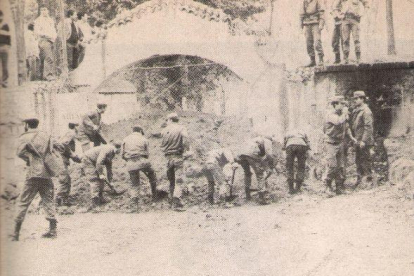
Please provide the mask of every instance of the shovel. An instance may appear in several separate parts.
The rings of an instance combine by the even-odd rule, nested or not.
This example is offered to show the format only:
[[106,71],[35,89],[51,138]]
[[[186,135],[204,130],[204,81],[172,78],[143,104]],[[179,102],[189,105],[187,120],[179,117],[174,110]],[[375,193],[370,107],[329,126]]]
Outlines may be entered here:
[[226,199],[229,201],[230,201],[236,198],[238,196],[233,195],[233,186],[235,178],[235,173],[238,167],[234,167],[236,168],[233,168],[232,176],[230,186],[230,194],[228,198]]
[[107,184],[110,189],[110,194],[116,196],[118,196],[123,194],[127,191],[126,190],[120,191],[121,192],[116,191],[112,184],[107,180],[106,179],[104,180],[105,184]]

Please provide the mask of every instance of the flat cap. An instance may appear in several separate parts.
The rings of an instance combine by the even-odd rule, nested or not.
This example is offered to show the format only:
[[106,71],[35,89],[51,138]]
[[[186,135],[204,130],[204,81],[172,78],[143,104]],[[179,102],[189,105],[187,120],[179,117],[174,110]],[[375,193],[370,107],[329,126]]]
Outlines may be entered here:
[[21,121],[28,123],[29,122],[39,122],[39,119],[37,117],[33,116],[30,116],[25,118]]

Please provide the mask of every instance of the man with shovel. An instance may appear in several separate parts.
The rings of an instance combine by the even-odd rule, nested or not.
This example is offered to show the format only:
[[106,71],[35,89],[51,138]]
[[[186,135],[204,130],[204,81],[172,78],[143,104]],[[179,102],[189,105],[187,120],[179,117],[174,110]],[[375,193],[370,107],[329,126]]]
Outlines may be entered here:
[[[83,168],[86,176],[90,184],[91,200],[92,202],[91,209],[93,209],[100,205],[104,204],[105,202],[103,195],[104,185],[107,184],[110,188],[112,192],[118,194],[110,183],[112,180],[112,161],[116,154],[120,153],[121,147],[121,143],[117,142],[112,142],[112,143],[105,145],[94,147],[86,151],[82,159]],[[104,172],[104,168],[106,168],[106,177]]]
[[[208,181],[208,200],[210,204],[214,204],[217,201],[215,197],[215,189],[218,188],[218,193],[216,193],[216,197],[223,196],[227,201],[232,199],[232,187],[234,180],[235,171],[238,167],[237,163],[235,163],[234,158],[232,153],[229,149],[225,148],[220,149],[216,149],[211,151],[207,153],[207,158],[204,169],[204,173]],[[224,167],[230,163],[233,171],[231,182],[228,181],[223,171]]]

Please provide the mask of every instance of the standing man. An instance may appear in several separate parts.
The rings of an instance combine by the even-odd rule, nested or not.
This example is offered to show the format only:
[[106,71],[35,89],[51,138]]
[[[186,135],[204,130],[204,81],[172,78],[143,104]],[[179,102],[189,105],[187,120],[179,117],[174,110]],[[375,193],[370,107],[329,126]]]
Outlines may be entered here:
[[369,8],[367,0],[335,0],[334,5],[334,10],[337,10],[341,19],[342,17],[342,36],[343,44],[344,60],[345,64],[349,64],[350,40],[351,34],[352,34],[354,41],[357,63],[359,63],[361,58],[360,39],[360,21],[361,17],[360,4],[361,2],[366,10]]
[[188,184],[186,180],[186,176],[184,170],[184,154],[189,151],[189,145],[187,129],[183,125],[179,124],[179,118],[177,113],[172,113],[167,116],[167,125],[161,133],[162,137],[161,147],[167,160],[167,177],[170,183],[169,195],[171,202],[172,208],[182,208],[183,206],[181,199],[183,194],[183,190],[186,190]]
[[324,27],[325,22],[324,15],[325,10],[323,5],[322,0],[303,0],[300,13],[300,22],[302,29],[304,29],[307,47],[307,51],[311,61],[306,67],[311,67],[316,66],[315,49],[318,54],[319,60],[319,65],[323,65],[323,61],[324,56],[321,38],[321,32]]
[[78,135],[78,139],[81,145],[83,152],[87,151],[91,147],[90,143],[93,142],[95,147],[107,143],[105,138],[101,135],[101,120],[102,114],[106,111],[107,105],[102,103],[99,103],[96,110],[89,112],[82,117],[81,123],[79,127]]
[[59,177],[59,185],[57,191],[56,202],[58,206],[70,206],[69,200],[69,196],[71,187],[71,179],[69,171],[70,159],[77,163],[81,163],[81,158],[76,155],[75,150],[75,139],[77,135],[77,130],[78,124],[72,122],[68,124],[69,129],[61,139],[60,138],[59,144],[62,146],[63,150],[61,154],[62,156],[64,167]]
[[2,88],[6,88],[8,84],[8,79],[9,75],[8,70],[8,61],[9,53],[11,45],[10,29],[8,24],[4,22],[4,15],[2,10],[0,10],[0,55],[2,70]]
[[370,152],[374,144],[373,129],[373,116],[372,112],[366,103],[366,96],[364,91],[355,91],[353,95],[353,99],[355,107],[351,115],[351,128],[352,132],[356,139],[355,148],[357,172],[357,180],[356,187],[358,186],[365,176],[368,182],[372,182],[372,165],[371,154]]
[[55,72],[54,55],[53,57],[54,49],[54,44],[57,37],[57,34],[54,21],[49,15],[49,11],[46,6],[40,6],[40,15],[34,22],[34,33],[39,37],[40,60],[41,74],[41,78],[45,80],[53,80],[55,77]]
[[132,199],[134,203],[138,205],[141,184],[140,183],[140,172],[144,173],[147,177],[149,181],[151,188],[153,201],[157,200],[156,179],[156,175],[154,170],[149,160],[149,143],[144,134],[142,127],[137,125],[138,126],[133,127],[133,133],[125,138],[122,144],[121,156],[127,163],[127,169],[129,173],[132,185],[133,190],[132,195]]
[[34,81],[38,79],[39,49],[39,45],[38,40],[34,32],[34,23],[29,23],[28,26],[27,30],[25,30],[25,38],[26,58],[26,62],[27,68],[28,78],[30,81]]
[[346,162],[345,158],[345,146],[346,136],[348,135],[352,141],[355,141],[350,131],[348,121],[348,110],[344,104],[344,96],[335,96],[331,98],[330,103],[333,109],[329,109],[327,114],[324,128],[325,140],[327,170],[325,182],[328,188],[333,192],[332,181],[335,181],[336,188],[335,190],[337,195],[342,194],[345,188],[344,183],[346,177],[344,173],[345,171],[344,167]]
[[81,31],[78,27],[76,23],[77,19],[77,13],[73,10],[67,10],[67,17],[64,22],[65,30],[65,34],[67,50],[67,54],[68,66],[69,70],[73,70],[77,68],[79,64],[78,62],[79,60],[80,44],[81,38],[82,40],[83,35]]
[[342,26],[343,15],[341,11],[341,3],[336,3],[337,1],[341,2],[339,0],[335,0],[334,4],[333,5],[332,15],[334,20],[334,25],[332,41],[332,45],[333,51],[335,55],[335,60],[334,64],[340,64],[341,60],[341,55],[340,53],[341,49],[341,45],[343,49],[343,43],[342,36],[341,32]]
[[[290,194],[294,194],[300,192],[305,177],[305,173],[307,154],[308,150],[310,150],[310,145],[309,140],[306,134],[302,131],[298,129],[294,129],[287,132],[284,139],[284,144],[283,148],[286,152],[286,160],[287,180]],[[297,165],[296,180],[295,178],[294,167],[295,159],[297,159]],[[296,183],[296,188],[294,184],[294,183]]]
[[[111,182],[113,177],[112,168],[112,161],[116,154],[120,152],[121,147],[120,143],[115,142],[110,144],[99,146],[92,148],[86,151],[82,159],[83,168],[87,179],[90,185],[91,201],[92,202],[91,209],[93,209],[100,205],[104,204],[105,200],[103,196],[103,193],[105,182]],[[104,168],[106,168],[106,177],[104,172]]]
[[26,178],[25,182],[17,203],[17,214],[15,220],[15,228],[12,237],[12,241],[18,241],[21,227],[28,209],[35,196],[39,193],[42,200],[41,204],[46,215],[46,218],[49,222],[49,231],[42,236],[45,238],[53,238],[57,236],[56,227],[57,229],[57,221],[55,217],[55,207],[53,199],[54,195],[54,189],[52,179],[48,169],[45,165],[44,160],[45,155],[49,153],[52,141],[50,135],[37,129],[40,121],[36,118],[28,118],[24,120],[25,126],[25,132],[20,137],[18,141],[17,156],[25,161],[27,169]]
[[77,24],[81,33],[82,33],[82,37],[80,39],[79,48],[78,65],[80,65],[84,58],[86,49],[86,45],[91,43],[92,39],[93,39],[94,31],[90,24],[89,23],[89,18],[88,13],[84,12],[78,12],[78,19]]
[[[240,164],[243,169],[245,177],[245,184],[246,200],[251,200],[251,190],[252,175],[251,168],[252,168],[257,178],[258,186],[259,204],[267,204],[266,196],[268,192],[266,183],[266,179],[271,172],[270,171],[274,168],[269,168],[273,162],[268,161],[273,160],[272,156],[272,145],[273,141],[270,140],[261,136],[258,136],[248,141],[236,158],[236,162]],[[266,172],[268,175],[264,176]]]
[[208,200],[210,204],[214,204],[216,200],[215,199],[215,189],[219,187],[219,191],[218,195],[228,199],[231,195],[230,192],[231,188],[222,169],[228,164],[232,164],[231,165],[234,171],[238,167],[235,161],[232,153],[230,149],[224,148],[220,149],[216,149],[209,152],[208,151],[206,163],[204,169],[204,173],[207,179],[208,183]]

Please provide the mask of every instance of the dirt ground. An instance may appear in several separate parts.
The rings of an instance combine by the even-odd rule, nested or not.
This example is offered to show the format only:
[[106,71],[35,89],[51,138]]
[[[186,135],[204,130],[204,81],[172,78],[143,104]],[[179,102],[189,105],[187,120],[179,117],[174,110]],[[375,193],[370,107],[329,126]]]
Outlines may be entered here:
[[[114,213],[76,214],[59,217],[59,237],[53,241],[39,238],[47,223],[40,214],[29,214],[23,226],[20,243],[12,243],[6,239],[6,232],[1,232],[2,250],[1,275],[293,275],[414,275],[414,217],[413,200],[401,195],[396,187],[382,186],[372,190],[356,192],[352,194],[329,198],[322,194],[303,194],[288,198],[281,198],[279,202],[265,206],[244,205],[227,209],[195,206],[184,212],[161,211],[129,214]],[[2,221],[5,231],[11,231],[11,212],[3,212]]]

